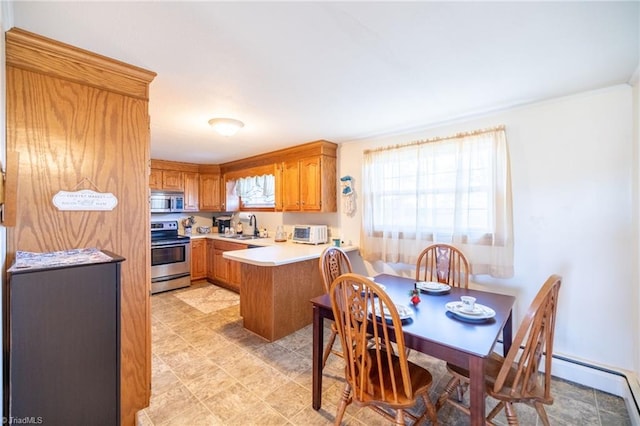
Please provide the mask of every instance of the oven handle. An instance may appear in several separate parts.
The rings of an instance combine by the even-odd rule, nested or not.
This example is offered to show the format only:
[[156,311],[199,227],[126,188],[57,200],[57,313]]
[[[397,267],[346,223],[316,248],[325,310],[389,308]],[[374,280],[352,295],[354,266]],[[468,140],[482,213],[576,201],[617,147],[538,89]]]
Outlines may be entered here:
[[151,248],[156,248],[161,247],[165,248],[170,247],[175,247],[186,246],[190,245],[190,241],[183,241],[179,242],[173,241],[168,241],[166,242],[158,242],[152,243]]

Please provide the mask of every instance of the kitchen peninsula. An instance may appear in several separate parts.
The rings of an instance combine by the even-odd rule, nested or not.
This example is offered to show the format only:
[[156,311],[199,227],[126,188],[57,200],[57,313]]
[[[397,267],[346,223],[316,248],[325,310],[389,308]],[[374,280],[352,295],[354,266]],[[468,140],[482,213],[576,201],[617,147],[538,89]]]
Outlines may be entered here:
[[[309,300],[325,293],[318,265],[319,256],[329,244],[309,245],[287,242],[250,249],[225,252],[224,257],[241,263],[240,311],[244,327],[270,341],[275,341],[311,323],[312,319],[312,310]],[[356,246],[345,246],[342,250],[349,251],[357,250]]]

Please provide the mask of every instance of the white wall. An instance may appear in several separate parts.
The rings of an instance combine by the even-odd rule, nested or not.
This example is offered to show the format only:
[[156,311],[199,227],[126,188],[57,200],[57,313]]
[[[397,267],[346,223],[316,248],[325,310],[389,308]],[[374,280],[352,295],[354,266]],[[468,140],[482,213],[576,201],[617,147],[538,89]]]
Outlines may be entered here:
[[[493,291],[514,294],[517,298],[514,321],[517,325],[540,286],[550,274],[557,273],[564,277],[560,294],[555,353],[612,367],[632,370],[636,364],[638,343],[637,294],[638,279],[636,250],[638,235],[635,225],[632,202],[633,173],[637,166],[633,160],[632,107],[632,88],[627,84],[517,108],[406,135],[351,142],[340,145],[339,175],[352,175],[356,194],[361,190],[362,150],[370,148],[505,124],[510,152],[514,207],[515,253],[515,277],[501,280],[482,276],[475,277],[476,285]],[[358,212],[352,218],[341,213],[341,226],[344,238],[358,242],[361,225],[361,198],[357,196]],[[367,274],[392,269],[392,265],[364,265]]]

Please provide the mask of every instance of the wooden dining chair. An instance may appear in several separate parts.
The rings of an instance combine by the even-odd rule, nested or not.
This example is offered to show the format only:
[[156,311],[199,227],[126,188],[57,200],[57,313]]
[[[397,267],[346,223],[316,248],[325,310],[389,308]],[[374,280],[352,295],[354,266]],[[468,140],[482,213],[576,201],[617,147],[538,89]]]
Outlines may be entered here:
[[[346,253],[341,249],[337,247],[327,247],[322,253],[319,260],[319,267],[325,290],[328,295],[330,287],[334,279],[343,274],[352,272],[352,267],[349,259]],[[329,355],[332,353],[343,358],[342,352],[333,348],[337,335],[337,329],[334,322],[331,325],[331,333],[324,351],[322,365],[324,368]]]
[[[559,290],[561,285],[561,277],[553,274],[545,282],[531,304],[505,358],[494,352],[487,360],[485,370],[485,385],[487,394],[500,401],[487,417],[487,424],[494,424],[490,422],[504,407],[509,425],[518,425],[518,419],[512,404],[518,402],[525,403],[534,407],[544,425],[549,426],[549,420],[543,405],[552,405],[551,386],[551,372],[554,334]],[[450,398],[457,384],[451,382],[437,401],[438,410],[445,403],[449,403],[469,414],[469,409],[460,402]],[[456,380],[469,383],[469,371],[447,363],[447,368]],[[544,373],[539,373],[542,355],[545,355]]]
[[425,281],[438,282],[456,287],[468,288],[469,274],[469,264],[464,254],[458,249],[452,245],[440,243],[436,243],[429,246],[421,252],[416,263],[416,281]]
[[[330,291],[331,302],[337,328],[344,352],[346,383],[339,403],[334,425],[340,425],[347,406],[352,403],[369,407],[397,425],[404,425],[405,415],[419,423],[427,416],[435,426],[437,422],[437,414],[434,405],[428,395],[433,380],[429,371],[407,360],[402,325],[396,306],[387,294],[378,285],[367,278],[353,273],[346,273],[333,280]],[[423,401],[426,408],[419,418],[406,410],[416,405],[420,397]],[[387,351],[386,348],[391,348],[394,339],[397,351]],[[380,317],[371,314],[375,312],[380,313]],[[396,410],[394,415],[386,410]]]

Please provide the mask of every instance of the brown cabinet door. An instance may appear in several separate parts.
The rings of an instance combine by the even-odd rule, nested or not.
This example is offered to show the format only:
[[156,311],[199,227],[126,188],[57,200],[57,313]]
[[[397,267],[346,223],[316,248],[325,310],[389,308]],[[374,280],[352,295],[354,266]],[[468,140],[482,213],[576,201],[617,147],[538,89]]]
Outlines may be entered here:
[[191,239],[191,281],[206,278],[207,274],[207,263],[206,240],[202,239]]
[[207,238],[206,245],[206,255],[207,259],[206,268],[206,273],[207,279],[211,281],[215,281],[215,241]]
[[208,173],[204,174],[200,174],[200,190],[199,209],[202,211],[220,211],[224,210],[221,201],[221,179],[219,174]]
[[232,261],[228,260],[229,274],[229,281],[232,285],[237,286],[238,290],[239,290],[241,282],[241,263],[236,261]]
[[228,283],[228,275],[227,260],[223,256],[224,251],[216,248],[214,257],[215,257],[214,271],[215,279],[220,282],[224,283]]
[[283,163],[282,174],[282,211],[300,211],[300,192],[299,169],[299,162],[297,161],[292,161]]
[[167,190],[184,191],[183,183],[184,185],[183,178],[183,172],[179,171],[169,170],[164,170],[162,174],[163,178],[162,189]]
[[236,292],[240,292],[241,274],[241,264],[224,258],[222,254],[226,251],[241,250],[249,247],[245,244],[226,241],[214,240],[214,258],[214,278],[215,282]]
[[199,173],[183,172],[184,178],[184,211],[199,211]]
[[149,178],[149,185],[150,189],[158,189],[158,190],[162,189],[162,170],[158,169],[151,169],[150,175]]
[[322,182],[321,159],[320,157],[311,157],[300,161],[300,195],[301,203],[300,210],[307,211],[322,211]]

